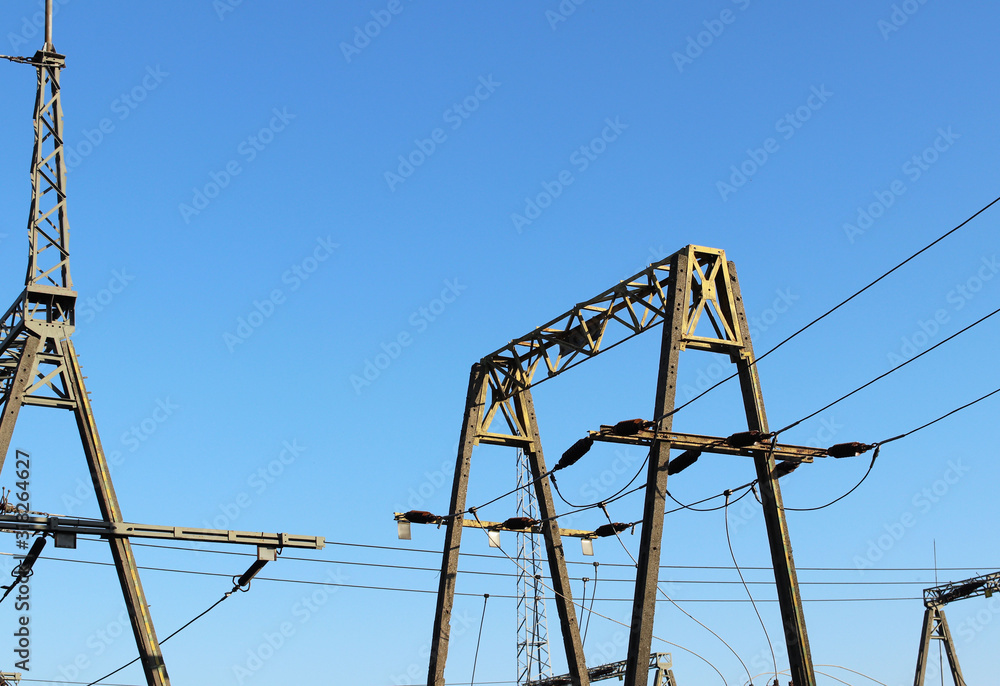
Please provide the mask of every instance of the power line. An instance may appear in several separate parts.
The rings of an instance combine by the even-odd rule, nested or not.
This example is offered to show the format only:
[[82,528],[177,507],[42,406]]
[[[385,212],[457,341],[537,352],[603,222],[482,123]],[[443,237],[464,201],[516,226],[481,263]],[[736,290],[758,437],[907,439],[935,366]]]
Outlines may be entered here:
[[1000,312],[1000,307],[927,349],[878,376],[828,404],[785,427],[772,433],[771,436],[776,436],[817,415],[871,385],[927,354]]
[[[743,586],[752,605],[763,631],[771,653],[775,674],[775,678],[777,681],[777,666],[775,652],[764,622],[762,618],[736,559],[731,540],[728,521],[728,510],[730,494],[727,490],[725,498],[725,510],[723,518],[724,520],[727,543],[735,568],[738,573]],[[749,681],[752,682],[752,676]]]
[[[997,197],[965,220],[890,269],[874,280],[781,341],[752,362],[750,366],[755,366],[762,360],[805,331],[874,286],[900,268],[963,227],[995,204],[1000,202],[1000,197]],[[677,413],[721,385],[738,376],[738,372],[721,380],[698,395],[667,413],[653,419],[654,422]]]
[[[352,547],[440,555],[442,550],[437,550],[331,541],[327,540],[325,544]],[[215,554],[249,556],[255,557],[255,553],[247,553],[132,542],[133,547],[148,547],[172,550]],[[715,570],[734,570],[733,566],[719,565],[688,565],[668,564],[660,565],[660,569]],[[868,568],[865,572],[934,572],[936,567],[906,567]],[[938,571],[980,572],[988,570],[994,570],[1000,565],[992,564],[983,566],[937,567]],[[858,572],[856,567],[796,567],[798,572],[810,571],[823,572]],[[298,561],[312,563],[335,564],[340,561],[288,556],[282,556],[281,560]],[[500,555],[461,552],[462,556],[476,557],[500,560],[507,559]],[[773,571],[772,567],[740,566],[745,571]],[[635,568],[632,564],[601,562],[602,566],[612,567]],[[592,565],[590,561],[567,560],[567,564]],[[413,568],[415,569],[439,572],[440,568]],[[829,583],[855,583],[853,582],[799,582],[820,584]],[[43,557],[39,558],[74,562],[66,559]],[[80,537],[80,540],[98,540]],[[898,582],[916,584],[925,582]],[[870,582],[872,583],[896,583],[894,582]],[[869,582],[855,582],[862,585]],[[676,583],[689,583],[682,580]],[[9,555],[14,553],[3,553]]]

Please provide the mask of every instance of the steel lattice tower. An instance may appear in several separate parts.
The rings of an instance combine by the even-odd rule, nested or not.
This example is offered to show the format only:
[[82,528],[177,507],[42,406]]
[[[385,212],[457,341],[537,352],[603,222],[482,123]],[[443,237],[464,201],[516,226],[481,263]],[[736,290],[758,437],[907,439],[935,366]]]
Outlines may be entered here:
[[[517,582],[517,635],[518,685],[522,686],[530,681],[551,677],[551,665],[549,651],[548,630],[544,589],[541,583],[542,567],[539,538],[529,533],[517,532],[517,559],[519,568]],[[517,516],[538,519],[538,507],[534,489],[525,487],[531,482],[531,472],[527,457],[522,450],[517,450]]]

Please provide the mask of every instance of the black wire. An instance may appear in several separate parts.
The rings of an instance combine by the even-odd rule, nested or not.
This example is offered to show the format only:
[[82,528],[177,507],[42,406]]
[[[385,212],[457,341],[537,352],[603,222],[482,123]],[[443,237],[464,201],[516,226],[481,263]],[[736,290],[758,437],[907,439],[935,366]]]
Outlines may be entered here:
[[[728,507],[724,505],[711,508],[696,508],[692,506],[724,496],[725,492],[711,496],[687,505],[678,500],[667,490],[665,490],[666,495],[681,507],[670,512],[675,512],[681,510],[689,510],[697,512],[712,512]],[[746,484],[737,487],[730,490],[735,491],[744,488],[748,489],[730,504],[735,504],[749,493],[751,488],[758,482],[755,480]]]
[[484,594],[484,602],[480,628],[479,632],[472,671],[472,675],[470,681],[470,686],[474,686],[475,673],[478,660],[478,654],[480,646],[483,627],[485,619],[486,606],[489,598],[489,594]]
[[550,478],[552,482],[556,492],[559,497],[567,506],[581,510],[597,507],[602,502],[612,502],[640,476],[647,464],[651,453],[651,450],[647,455],[636,474],[629,481],[626,485],[615,494],[604,500],[586,505],[580,505],[574,504],[567,500],[561,493],[555,478],[554,474],[550,474]]
[[[595,561],[593,562],[594,570],[594,583],[591,601],[583,636],[582,639],[581,646],[585,645],[587,635],[589,628],[590,619],[593,614],[593,607],[596,596],[596,589],[598,578],[598,572],[599,562]],[[583,600],[586,604],[586,596],[585,589],[584,587]]]
[[[966,225],[995,204],[1000,201],[1000,197],[997,197],[968,218],[886,272],[835,306],[787,337],[750,363],[750,368],[808,329],[875,285],[912,260]],[[738,376],[738,372],[721,380],[698,395],[667,413],[653,419],[654,422],[677,413],[721,385]]]
[[738,573],[765,635],[772,657],[775,673],[775,678],[777,682],[777,666],[775,653],[765,625],[757,607],[753,597],[747,585],[736,559],[732,545],[729,531],[728,518],[729,492],[726,495],[726,510],[724,514],[725,531],[728,545],[734,565]]
[[976,321],[920,353],[885,372],[818,410],[771,434],[772,436],[776,436],[815,416],[855,394],[932,351],[1000,312],[1000,307]]
[[787,507],[783,506],[782,509],[788,511],[815,511],[823,509],[832,505],[847,497],[857,489],[868,477],[872,470],[879,453],[880,446],[877,446],[869,466],[864,475],[858,483],[848,491],[839,497],[822,506],[802,508]]
[[894,437],[882,441],[878,444],[881,445],[901,439],[930,426],[946,418],[979,402],[995,394],[1000,393],[1000,388],[999,388],[974,400],[916,428]]
[[[231,592],[227,593],[205,610],[165,638],[160,641],[160,645],[165,643],[209,612],[233,594],[232,590]],[[105,679],[133,664],[141,659],[141,656],[137,656],[136,658],[98,679],[89,683],[85,686],[94,686]]]

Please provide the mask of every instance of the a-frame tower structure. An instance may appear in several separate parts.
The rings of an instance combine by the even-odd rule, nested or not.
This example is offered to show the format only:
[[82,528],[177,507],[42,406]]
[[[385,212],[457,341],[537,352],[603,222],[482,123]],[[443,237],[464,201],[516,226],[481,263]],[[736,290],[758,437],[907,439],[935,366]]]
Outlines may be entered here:
[[[627,438],[603,431],[590,434],[596,440],[614,440],[651,446],[625,680],[626,686],[645,685],[650,658],[670,452],[674,449],[746,455],[754,461],[763,508],[793,682],[798,686],[816,684],[790,541],[775,470],[776,460],[806,462],[826,454],[823,450],[777,445],[767,440],[768,428],[745,310],[734,265],[721,250],[689,245],[487,356],[472,367],[457,458],[449,515],[464,512],[474,448],[480,443],[522,449],[529,458],[539,507],[540,532],[544,540],[569,674],[574,686],[588,686],[589,678],[558,525],[530,389],[536,383],[559,374],[659,324],[663,329],[652,427]],[[679,353],[688,348],[726,355],[737,368],[748,429],[763,439],[734,446],[724,439],[672,433]],[[428,686],[443,686],[463,526],[461,516],[448,516],[429,664]]]
[[[69,337],[74,331],[76,294],[70,273],[70,230],[66,210],[66,168],[63,144],[63,118],[60,87],[60,73],[66,58],[55,50],[52,40],[52,0],[46,0],[45,43],[29,61],[38,73],[34,113],[34,145],[30,173],[32,193],[28,219],[28,263],[25,286],[0,321],[0,469],[8,451],[19,412],[24,405],[71,410],[75,416],[103,520],[110,522],[123,521],[76,354]],[[140,657],[150,685],[165,686],[169,681],[128,537],[109,538],[112,555],[132,621]]]

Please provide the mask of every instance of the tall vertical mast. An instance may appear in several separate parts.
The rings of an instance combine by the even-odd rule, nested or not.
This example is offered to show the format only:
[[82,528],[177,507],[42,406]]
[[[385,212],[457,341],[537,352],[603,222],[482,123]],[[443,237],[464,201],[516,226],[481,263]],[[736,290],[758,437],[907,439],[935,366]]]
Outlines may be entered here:
[[[75,416],[102,517],[107,522],[123,521],[78,361],[70,337],[74,329],[76,296],[70,275],[69,226],[66,214],[66,170],[63,151],[63,122],[59,76],[66,57],[56,52],[52,40],[52,0],[45,0],[45,44],[31,59],[15,58],[33,65],[38,73],[34,113],[34,144],[30,175],[32,193],[27,226],[29,249],[25,288],[0,319],[0,470],[8,451],[21,406],[30,405],[71,410]],[[169,686],[169,680],[128,538],[110,538],[110,546],[148,686]]]

